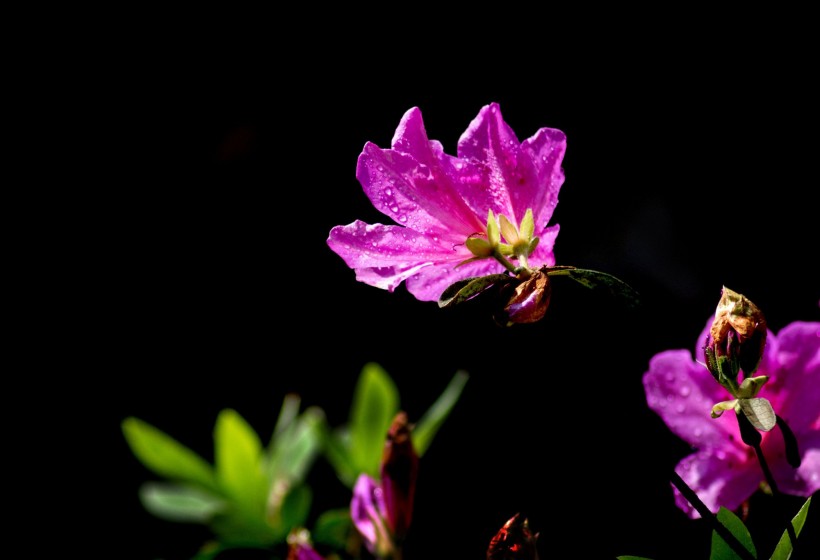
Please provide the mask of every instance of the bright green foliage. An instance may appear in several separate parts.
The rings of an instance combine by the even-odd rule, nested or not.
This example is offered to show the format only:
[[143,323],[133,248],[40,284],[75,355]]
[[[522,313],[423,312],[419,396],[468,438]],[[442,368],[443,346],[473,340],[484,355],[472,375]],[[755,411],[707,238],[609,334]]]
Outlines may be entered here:
[[[750,534],[743,521],[728,509],[721,507],[718,512],[717,519],[740,543],[747,550],[751,553],[752,557],[757,558],[756,550]],[[710,560],[742,560],[735,550],[715,531],[713,530]]]
[[300,401],[296,395],[288,395],[284,400],[276,427],[269,446],[264,448],[256,431],[234,410],[228,408],[220,412],[213,431],[215,461],[213,465],[165,433],[137,418],[129,417],[121,424],[125,438],[135,455],[146,467],[167,480],[163,482],[147,482],[140,490],[141,501],[148,511],[163,519],[208,525],[218,540],[215,550],[232,546],[267,546],[284,542],[291,529],[304,526],[310,511],[312,494],[304,479],[321,450],[324,414],[320,409],[312,407],[299,414]]
[[[391,422],[400,409],[400,401],[398,392],[393,381],[382,367],[374,363],[368,363],[363,368],[356,386],[348,424],[339,427],[332,432],[327,433],[323,449],[326,457],[336,471],[338,478],[351,489],[360,473],[365,473],[374,478],[378,478],[385,441]],[[423,456],[441,426],[448,416],[460,396],[469,377],[466,372],[458,371],[439,397],[413,426],[412,441],[417,454]]]
[[[787,530],[784,532],[777,545],[770,560],[788,560],[791,556],[793,549],[793,544]],[[794,529],[795,536],[799,536],[807,517],[811,501],[811,497],[809,497],[792,521],[792,525]]]

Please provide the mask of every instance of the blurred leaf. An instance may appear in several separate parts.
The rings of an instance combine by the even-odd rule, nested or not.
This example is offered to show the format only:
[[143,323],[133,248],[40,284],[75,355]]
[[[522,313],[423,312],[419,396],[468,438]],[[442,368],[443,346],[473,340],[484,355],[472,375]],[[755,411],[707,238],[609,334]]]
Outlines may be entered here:
[[398,411],[399,401],[398,392],[392,380],[383,368],[372,361],[363,367],[355,390],[351,412],[350,427],[350,455],[356,470],[378,478],[380,463],[386,436],[393,418]]
[[450,307],[469,300],[486,290],[501,282],[511,282],[514,278],[508,274],[503,273],[501,274],[494,274],[478,277],[469,278],[453,283],[444,290],[438,300],[438,307],[443,308]]
[[314,543],[324,545],[336,550],[345,550],[347,546],[348,540],[354,527],[350,515],[350,510],[347,508],[340,508],[323,512],[318,518],[311,533],[311,537]]
[[[772,555],[771,560],[787,560],[791,557],[793,549],[793,544],[787,530],[786,529],[781,537]],[[792,520],[792,525],[794,529],[795,535],[799,537],[801,531],[805,523],[811,500],[810,496]]]
[[147,467],[156,473],[169,479],[188,482],[209,490],[219,493],[219,488],[216,482],[212,466],[197,454],[160,430],[141,420],[130,416],[123,421],[122,428],[126,440],[135,456]]
[[290,393],[285,396],[270,442],[272,446],[280,433],[289,428],[298,417],[301,400],[299,395]]
[[[733,535],[754,558],[757,558],[755,547],[750,534],[743,521],[732,512],[724,507],[721,507],[717,515],[717,521],[723,524],[726,529]],[[712,533],[712,539],[710,560],[743,560],[728,543],[714,530]]]
[[322,428],[325,419],[323,411],[316,407],[311,407],[295,419],[290,421],[286,427],[278,431],[270,446],[268,458],[268,465],[271,481],[285,480],[291,483],[302,482],[321,449],[323,443]]
[[350,431],[345,427],[341,427],[331,431],[326,425],[323,430],[323,448],[324,456],[333,467],[339,480],[349,488],[353,488],[359,473],[353,463],[350,450]]
[[285,499],[281,509],[281,518],[280,522],[281,528],[284,531],[283,540],[292,529],[305,526],[309,514],[312,501],[312,492],[310,487],[306,485],[300,485],[291,489]]
[[262,464],[262,446],[257,434],[235,410],[225,408],[218,416],[214,432],[216,471],[217,479],[225,494],[234,499],[236,505],[250,517],[264,518],[269,483]]
[[142,485],[139,492],[140,499],[144,507],[151,513],[160,518],[171,521],[208,524],[215,513],[224,510],[226,503],[224,499],[210,492],[195,487],[171,483],[156,483],[150,482]]
[[412,432],[412,441],[417,454],[423,456],[439,429],[450,413],[453,407],[458,400],[469,377],[467,373],[459,370],[439,397],[416,424]]

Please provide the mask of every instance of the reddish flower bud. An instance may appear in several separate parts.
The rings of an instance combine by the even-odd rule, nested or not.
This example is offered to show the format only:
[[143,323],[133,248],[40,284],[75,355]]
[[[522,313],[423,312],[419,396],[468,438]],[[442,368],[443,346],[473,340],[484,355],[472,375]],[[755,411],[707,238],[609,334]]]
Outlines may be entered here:
[[527,279],[515,285],[514,290],[511,295],[505,292],[501,292],[506,300],[503,310],[496,318],[498,322],[509,326],[516,323],[532,323],[541,320],[544,316],[549,305],[551,294],[551,284],[548,275],[541,270],[534,270]]
[[395,540],[400,541],[405,537],[411,524],[414,498],[419,462],[419,458],[413,446],[411,436],[411,430],[406,413],[402,411],[395,416],[388,433],[383,454],[380,475],[388,524]]
[[518,513],[508,520],[495,536],[491,540],[487,553],[487,560],[538,560],[538,555],[536,547],[536,542],[539,535],[531,532],[526,518],[522,518]]

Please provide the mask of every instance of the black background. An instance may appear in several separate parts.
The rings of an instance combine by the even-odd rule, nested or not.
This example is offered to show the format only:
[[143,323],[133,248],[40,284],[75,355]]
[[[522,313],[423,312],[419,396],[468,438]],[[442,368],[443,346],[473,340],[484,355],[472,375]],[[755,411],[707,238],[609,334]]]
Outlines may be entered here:
[[[612,558],[623,553],[663,559],[708,557],[710,535],[702,522],[689,520],[673,506],[669,472],[689,450],[647,407],[640,379],[654,353],[673,348],[693,349],[725,285],[757,302],[775,331],[795,320],[818,320],[817,215],[818,91],[803,44],[747,41],[694,50],[691,36],[661,43],[663,33],[632,43],[624,37],[592,47],[580,38],[524,46],[454,29],[455,48],[433,43],[420,27],[406,53],[386,28],[376,38],[352,31],[311,54],[277,39],[246,46],[212,32],[162,50],[144,36],[113,65],[93,65],[76,127],[91,139],[80,147],[78,178],[97,186],[81,196],[64,241],[72,256],[57,329],[71,342],[62,359],[83,372],[54,386],[82,390],[72,404],[81,421],[71,435],[85,445],[68,458],[91,480],[73,486],[96,514],[74,536],[105,557],[188,559],[209,534],[202,528],[159,521],[144,511],[136,496],[141,483],[157,479],[130,454],[119,425],[129,415],[150,422],[211,460],[213,424],[220,410],[233,407],[268,441],[282,399],[289,391],[324,409],[332,426],[345,423],[355,382],[364,363],[377,361],[392,375],[411,419],[420,417],[459,368],[472,375],[461,399],[422,460],[415,514],[405,558],[483,558],[490,538],[513,513],[524,512],[539,537],[541,556]],[[449,154],[482,105],[495,101],[521,141],[545,126],[566,132],[565,181],[552,222],[562,226],[554,249],[558,263],[609,272],[634,286],[644,303],[635,311],[569,282],[556,283],[547,317],[536,324],[501,330],[480,309],[439,310],[435,303],[416,301],[402,286],[392,294],[354,281],[354,273],[325,245],[330,228],[356,220],[387,221],[370,205],[355,177],[356,160],[367,140],[386,148],[404,111],[419,106],[430,138],[440,140]],[[346,504],[350,496],[321,458],[311,473],[317,512]],[[753,499],[749,522],[760,549],[770,550],[780,531],[766,531],[768,498]]]

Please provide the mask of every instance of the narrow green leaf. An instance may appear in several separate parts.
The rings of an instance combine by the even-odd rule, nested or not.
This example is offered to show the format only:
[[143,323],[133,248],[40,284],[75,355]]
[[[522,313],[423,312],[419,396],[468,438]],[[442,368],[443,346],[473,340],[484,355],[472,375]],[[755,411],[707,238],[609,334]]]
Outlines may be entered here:
[[[772,555],[771,560],[787,560],[791,557],[793,549],[793,544],[789,535],[788,531],[784,531]],[[810,496],[792,520],[792,525],[794,529],[795,535],[799,537],[801,531],[805,523],[811,500]]]
[[638,293],[630,286],[621,280],[609,274],[593,270],[573,268],[554,267],[546,272],[550,276],[568,276],[575,281],[591,289],[606,291],[612,295],[624,299],[627,304],[632,307],[636,306],[640,303]]
[[311,407],[285,428],[278,432],[278,436],[272,442],[268,457],[268,465],[271,481],[277,481],[284,480],[290,483],[302,482],[320,451],[323,443],[322,430],[322,425],[325,421],[324,411],[317,407]]
[[456,282],[447,287],[442,293],[439,299],[438,304],[440,308],[446,308],[461,303],[470,299],[482,292],[501,282],[506,282],[513,279],[509,274],[495,274],[479,277],[470,278]]
[[[743,546],[755,558],[757,558],[756,550],[751,536],[743,521],[732,512],[724,507],[721,507],[717,515],[717,521],[723,525]],[[710,560],[743,560],[728,543],[715,531],[712,531],[712,538]]]
[[451,380],[443,392],[417,423],[412,432],[412,441],[417,454],[423,456],[439,429],[450,413],[460,396],[469,377],[466,371],[458,371]]
[[324,456],[333,467],[339,480],[349,488],[353,487],[359,474],[353,462],[350,449],[350,435],[349,430],[345,427],[340,427],[332,432],[328,429],[323,431],[323,449]]
[[349,539],[354,527],[350,515],[350,511],[347,507],[324,511],[318,518],[311,533],[311,538],[315,544],[321,544],[329,547],[335,550],[345,550],[348,545]]
[[351,411],[350,428],[351,458],[357,471],[366,473],[374,477],[378,477],[380,462],[388,430],[393,419],[398,411],[399,401],[398,392],[391,378],[381,366],[372,362],[365,365],[360,375],[354,395]]
[[143,505],[149,512],[158,517],[170,521],[208,524],[215,513],[222,511],[226,508],[226,501],[213,493],[196,487],[173,483],[162,483],[150,482],[142,485],[139,491],[139,497]]
[[263,517],[267,498],[268,480],[263,468],[262,446],[257,434],[237,412],[231,409],[225,409],[219,413],[214,431],[216,473],[218,482],[226,495],[232,497],[239,508],[251,516]]
[[171,480],[184,481],[215,492],[219,491],[212,466],[197,454],[168,435],[151,425],[134,417],[124,419],[121,426],[126,440],[135,456],[147,467],[156,473]]
[[289,428],[298,417],[301,400],[300,396],[296,394],[289,394],[285,396],[272,436],[270,444],[272,445],[281,432]]

